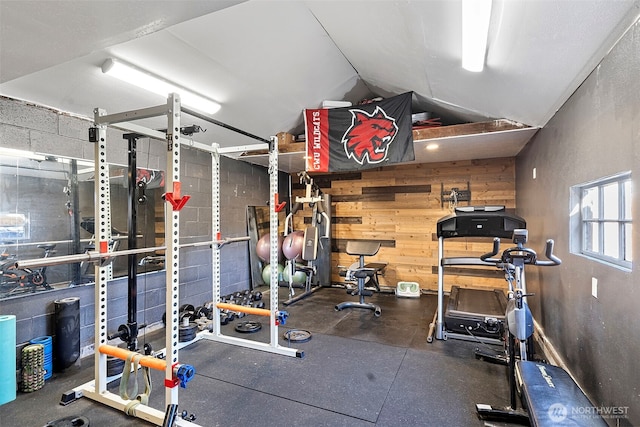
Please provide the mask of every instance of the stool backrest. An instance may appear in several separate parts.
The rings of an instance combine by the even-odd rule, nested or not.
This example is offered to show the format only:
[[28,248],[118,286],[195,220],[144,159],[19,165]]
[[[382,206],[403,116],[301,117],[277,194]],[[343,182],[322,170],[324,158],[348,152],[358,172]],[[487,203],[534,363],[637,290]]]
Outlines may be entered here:
[[381,246],[380,242],[368,241],[348,241],[346,245],[346,253],[350,255],[367,256],[372,256],[377,254]]

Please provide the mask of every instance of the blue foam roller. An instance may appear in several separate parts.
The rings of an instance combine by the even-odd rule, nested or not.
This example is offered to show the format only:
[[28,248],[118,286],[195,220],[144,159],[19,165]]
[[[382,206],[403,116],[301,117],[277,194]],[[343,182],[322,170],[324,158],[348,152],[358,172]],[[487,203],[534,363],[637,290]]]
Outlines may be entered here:
[[51,378],[53,371],[53,353],[52,348],[53,348],[51,336],[42,336],[30,340],[30,344],[40,344],[44,346],[44,365],[45,373],[44,380]]
[[16,379],[16,317],[13,315],[0,315],[0,405],[7,403],[16,399],[16,390],[17,386]]

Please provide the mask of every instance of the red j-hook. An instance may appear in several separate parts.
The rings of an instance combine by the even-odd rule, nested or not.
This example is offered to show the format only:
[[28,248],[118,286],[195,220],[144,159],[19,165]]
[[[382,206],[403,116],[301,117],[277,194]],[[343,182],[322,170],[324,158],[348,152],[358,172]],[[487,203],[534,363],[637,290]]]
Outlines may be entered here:
[[171,204],[174,211],[180,211],[191,197],[187,195],[181,197],[181,183],[177,181],[173,183],[173,192],[169,192],[164,195],[165,200]]
[[274,206],[275,212],[280,212],[285,207],[286,203],[286,201],[284,201],[281,203],[279,203],[279,197],[278,193],[275,193],[274,198]]

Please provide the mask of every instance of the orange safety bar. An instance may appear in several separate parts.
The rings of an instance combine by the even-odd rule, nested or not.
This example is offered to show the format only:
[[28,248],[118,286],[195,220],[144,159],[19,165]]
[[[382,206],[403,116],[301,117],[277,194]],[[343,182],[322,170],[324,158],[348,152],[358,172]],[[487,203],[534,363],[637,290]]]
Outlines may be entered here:
[[263,316],[270,316],[271,314],[270,310],[251,307],[227,303],[216,303],[216,307],[220,309],[226,309],[230,311],[241,312]]
[[[118,347],[102,344],[104,345],[99,346],[99,352],[119,359],[125,360],[134,352]],[[166,369],[166,360],[156,358],[152,356],[147,356],[143,355],[139,360],[139,365],[147,367],[153,369],[163,371]]]

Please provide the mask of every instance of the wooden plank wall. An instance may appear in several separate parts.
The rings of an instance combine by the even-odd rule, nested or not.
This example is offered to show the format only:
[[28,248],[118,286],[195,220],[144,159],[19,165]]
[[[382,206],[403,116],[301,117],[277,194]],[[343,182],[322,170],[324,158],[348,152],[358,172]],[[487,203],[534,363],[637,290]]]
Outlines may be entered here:
[[[401,281],[418,282],[422,289],[436,290],[438,250],[436,227],[437,220],[451,212],[449,202],[442,202],[442,187],[448,197],[452,188],[471,190],[471,202],[459,202],[459,206],[474,205],[503,205],[507,208],[515,208],[515,158],[492,159],[392,166],[354,173],[319,175],[312,175],[316,184],[332,197],[332,280],[337,283],[343,280],[338,274],[338,266],[348,266],[358,260],[344,252],[347,240],[375,240],[383,243],[378,255],[365,260],[389,262],[381,284],[394,287]],[[480,268],[450,268],[444,284],[448,291],[452,283],[470,287],[505,288],[504,278],[497,270]],[[471,238],[445,240],[445,256],[479,256],[491,249],[491,239]],[[296,185],[297,177],[293,175],[293,196],[304,196],[304,186]],[[300,229],[311,220],[298,215],[294,220],[295,228]]]

